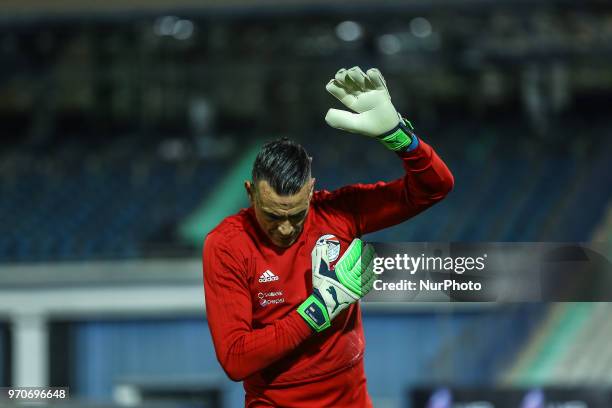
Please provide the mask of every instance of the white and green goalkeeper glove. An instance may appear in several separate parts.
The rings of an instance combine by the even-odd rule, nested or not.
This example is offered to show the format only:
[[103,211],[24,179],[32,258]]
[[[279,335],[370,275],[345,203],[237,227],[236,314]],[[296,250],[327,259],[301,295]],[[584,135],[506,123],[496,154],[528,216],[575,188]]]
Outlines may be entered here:
[[374,68],[368,70],[366,75],[359,67],[354,67],[347,70],[343,68],[338,71],[333,79],[326,85],[326,89],[344,105],[356,113],[330,108],[326,115],[325,119],[328,124],[335,128],[376,138],[391,150],[396,151],[404,150],[410,146],[415,138],[412,127],[409,121],[405,121],[398,113],[392,103],[384,78],[378,69]]
[[316,245],[312,252],[313,293],[298,307],[298,312],[313,329],[320,332],[331,326],[331,321],[342,311],[368,293],[372,288],[375,275],[373,271],[373,262],[376,255],[373,247],[369,244],[364,244],[360,239],[355,238],[333,269],[328,259],[327,244]]

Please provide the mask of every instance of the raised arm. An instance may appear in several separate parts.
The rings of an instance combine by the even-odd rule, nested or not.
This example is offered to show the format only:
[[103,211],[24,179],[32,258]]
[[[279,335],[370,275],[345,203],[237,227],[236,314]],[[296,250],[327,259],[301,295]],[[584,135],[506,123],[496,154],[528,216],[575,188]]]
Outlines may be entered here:
[[337,190],[325,197],[327,204],[351,219],[356,227],[356,234],[361,235],[397,224],[421,212],[446,196],[453,186],[454,180],[450,170],[430,146],[415,135],[411,124],[400,116],[391,102],[391,98],[384,79],[379,71],[373,68],[364,73],[358,66],[348,70],[340,69],[326,87],[328,91],[353,112],[334,109],[330,109],[325,118],[327,123],[335,128],[375,138],[401,158],[406,173],[403,178],[390,182],[381,182],[374,184],[357,184]]
[[452,188],[454,182],[452,174],[444,163],[429,145],[419,139],[417,148],[411,151],[399,154],[403,163],[405,174],[402,178],[388,182],[380,182],[372,184],[356,184],[344,187],[332,192],[319,192],[317,197],[329,211],[346,218],[355,228],[354,235],[359,236],[398,224],[416,215],[444,198]]

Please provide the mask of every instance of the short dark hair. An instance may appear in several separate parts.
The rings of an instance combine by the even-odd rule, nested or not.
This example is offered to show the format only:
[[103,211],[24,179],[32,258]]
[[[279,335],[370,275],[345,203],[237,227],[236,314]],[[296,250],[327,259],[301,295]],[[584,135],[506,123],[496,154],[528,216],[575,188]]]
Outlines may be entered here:
[[255,185],[259,181],[266,180],[278,195],[293,195],[300,191],[311,176],[311,159],[303,146],[284,137],[264,144],[255,159],[252,170],[252,178]]

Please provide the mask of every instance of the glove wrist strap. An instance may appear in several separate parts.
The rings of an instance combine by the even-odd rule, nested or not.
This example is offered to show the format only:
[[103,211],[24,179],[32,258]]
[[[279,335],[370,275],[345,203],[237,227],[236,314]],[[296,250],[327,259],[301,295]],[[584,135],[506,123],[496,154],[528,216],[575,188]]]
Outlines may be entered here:
[[298,307],[297,311],[304,319],[316,332],[320,332],[331,326],[331,320],[326,306],[317,289],[314,289],[313,293]]
[[398,152],[404,150],[410,146],[416,138],[414,134],[412,125],[409,120],[400,119],[398,125],[389,131],[377,137],[379,141],[385,145],[390,150]]

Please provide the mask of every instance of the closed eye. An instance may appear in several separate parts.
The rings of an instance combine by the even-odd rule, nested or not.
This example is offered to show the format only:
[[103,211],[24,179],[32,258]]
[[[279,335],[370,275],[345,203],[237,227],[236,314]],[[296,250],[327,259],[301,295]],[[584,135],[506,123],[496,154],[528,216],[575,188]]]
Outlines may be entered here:
[[283,219],[285,217],[270,213],[264,213],[265,217],[270,220],[274,221],[278,221]]
[[289,217],[290,221],[295,222],[301,221],[305,216],[306,215],[306,211],[302,211],[302,212],[292,215]]
[[285,219],[289,219],[289,221],[294,222],[298,222],[302,220],[305,216],[306,214],[306,210],[305,210],[301,212],[293,215],[288,216],[282,216],[271,213],[264,212],[264,216],[271,221],[280,221]]

